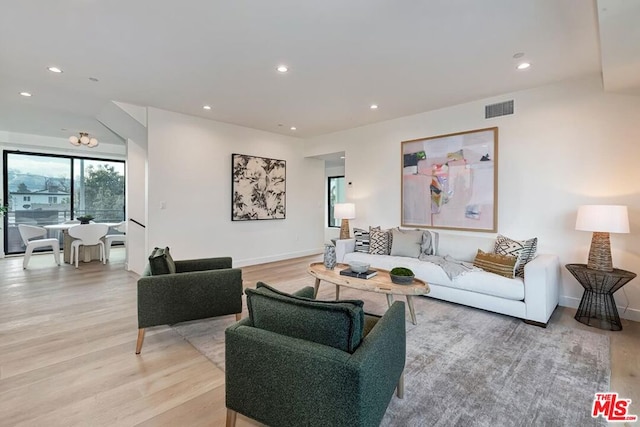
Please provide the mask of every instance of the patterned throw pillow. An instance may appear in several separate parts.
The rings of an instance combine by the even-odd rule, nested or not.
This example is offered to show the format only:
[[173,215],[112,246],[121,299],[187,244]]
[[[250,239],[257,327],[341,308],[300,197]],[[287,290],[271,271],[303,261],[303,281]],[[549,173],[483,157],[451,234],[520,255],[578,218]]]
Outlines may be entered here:
[[360,252],[369,253],[370,249],[370,235],[369,231],[363,229],[355,228],[354,226],[355,247],[355,251]]
[[370,249],[369,253],[379,255],[389,255],[391,250],[392,242],[392,236],[389,230],[381,230],[379,226],[374,228],[370,228]]
[[509,278],[514,278],[514,274],[517,260],[517,257],[482,252],[484,251],[478,249],[477,254],[474,260],[473,265],[480,268],[485,271],[493,273]]
[[495,242],[494,253],[504,255],[514,256],[518,258],[515,274],[518,277],[524,278],[524,266],[529,262],[535,258],[537,249],[537,238],[534,238],[522,241],[517,241],[509,238],[502,235],[498,235]]

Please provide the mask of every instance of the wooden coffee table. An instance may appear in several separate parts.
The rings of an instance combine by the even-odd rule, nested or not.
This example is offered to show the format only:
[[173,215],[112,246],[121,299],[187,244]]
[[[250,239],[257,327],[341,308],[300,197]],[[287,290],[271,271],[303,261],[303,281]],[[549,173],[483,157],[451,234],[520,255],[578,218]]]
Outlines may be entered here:
[[379,293],[386,294],[388,306],[390,307],[393,301],[393,295],[405,295],[413,324],[417,324],[415,314],[412,297],[415,295],[425,295],[429,293],[430,289],[427,283],[419,279],[414,279],[413,283],[408,285],[399,285],[392,282],[388,271],[380,269],[374,269],[379,273],[375,276],[368,279],[361,279],[348,276],[340,275],[340,270],[350,267],[345,264],[337,264],[334,269],[327,269],[321,261],[317,263],[313,263],[307,268],[308,273],[315,277],[315,289],[314,296],[317,296],[320,282],[322,280],[332,283],[336,286],[336,299],[339,299],[339,292],[340,286],[344,286],[361,290]]

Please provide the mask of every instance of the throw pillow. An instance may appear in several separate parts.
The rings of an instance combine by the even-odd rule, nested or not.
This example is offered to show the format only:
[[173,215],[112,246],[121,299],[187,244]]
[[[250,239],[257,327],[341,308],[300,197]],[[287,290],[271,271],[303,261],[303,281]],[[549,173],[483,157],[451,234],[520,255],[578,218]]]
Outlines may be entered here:
[[362,301],[356,300],[321,301],[295,296],[282,292],[258,281],[256,290],[248,288],[245,290],[250,322],[255,327],[283,335],[315,342],[353,353],[360,343],[362,339],[365,326],[365,320]]
[[149,259],[149,268],[152,275],[171,274],[175,274],[176,272],[175,264],[171,256],[169,251],[169,247],[161,248],[156,247],[152,252],[148,259]]
[[486,253],[479,249],[478,249],[477,254],[473,262],[473,265],[480,268],[485,271],[493,273],[509,278],[514,278],[514,275],[517,258],[513,256],[509,256],[491,253]]
[[423,232],[420,230],[402,230],[398,228],[394,228],[392,231],[392,243],[390,255],[417,258],[421,252],[421,245],[423,238]]
[[504,255],[516,256],[518,259],[515,274],[518,277],[524,278],[524,266],[529,262],[535,258],[537,249],[537,238],[534,238],[522,241],[514,240],[502,235],[498,235],[495,242],[494,253]]
[[379,226],[374,228],[370,228],[370,249],[369,253],[379,255],[389,255],[391,250],[392,242],[392,234],[387,230],[381,230]]
[[355,248],[355,252],[360,252],[369,253],[370,243],[370,235],[369,231],[362,229],[354,227]]

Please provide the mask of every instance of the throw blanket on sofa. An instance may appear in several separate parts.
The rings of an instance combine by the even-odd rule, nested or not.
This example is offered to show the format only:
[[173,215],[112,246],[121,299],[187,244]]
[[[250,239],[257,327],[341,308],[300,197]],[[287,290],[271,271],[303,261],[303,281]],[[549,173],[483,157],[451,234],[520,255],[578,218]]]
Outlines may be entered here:
[[432,255],[427,255],[421,254],[419,257],[420,260],[430,262],[441,267],[450,279],[453,280],[457,277],[467,272],[474,271],[483,271],[479,268],[472,265],[474,264],[468,262],[457,260],[448,255],[443,257]]

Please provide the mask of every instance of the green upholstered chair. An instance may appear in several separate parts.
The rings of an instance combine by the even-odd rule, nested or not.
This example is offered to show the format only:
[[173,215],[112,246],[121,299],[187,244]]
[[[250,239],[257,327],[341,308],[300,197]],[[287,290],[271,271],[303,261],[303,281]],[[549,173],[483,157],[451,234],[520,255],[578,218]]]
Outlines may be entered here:
[[[150,259],[150,265],[137,283],[138,309],[138,338],[136,348],[136,354],[140,353],[144,341],[145,328],[160,325],[174,324],[180,322],[225,315],[235,314],[239,321],[242,309],[242,274],[240,269],[232,268],[232,259],[228,257],[172,261],[168,253],[168,247],[162,256],[153,258],[156,248]],[[161,266],[156,258],[169,258],[169,266]]]
[[225,361],[227,426],[234,426],[237,412],[270,426],[379,426],[395,390],[402,399],[406,347],[405,310],[403,302],[396,301],[382,317],[363,314],[361,301],[325,302],[313,300],[313,287],[306,287],[292,295],[283,294],[270,288],[265,289],[258,282],[258,289],[245,289],[250,316],[227,328],[225,334]]

